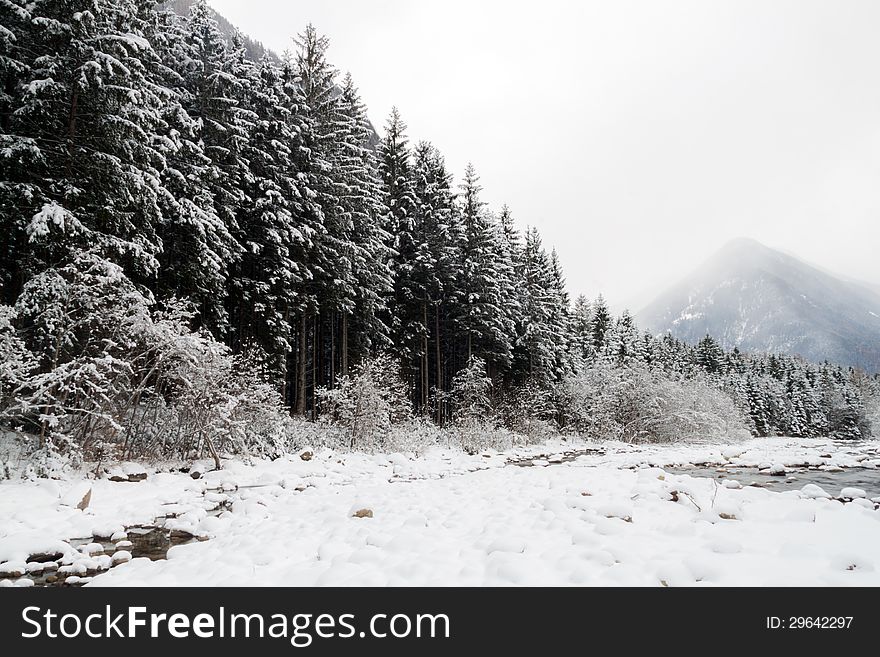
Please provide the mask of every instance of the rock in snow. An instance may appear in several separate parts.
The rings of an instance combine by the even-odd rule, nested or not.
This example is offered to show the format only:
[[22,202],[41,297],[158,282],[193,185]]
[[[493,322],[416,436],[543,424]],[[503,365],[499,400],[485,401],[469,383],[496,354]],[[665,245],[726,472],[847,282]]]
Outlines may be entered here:
[[731,447],[726,447],[721,450],[722,457],[728,460],[736,458],[743,454],[744,450],[741,446],[729,446]]
[[867,497],[866,491],[862,489],[854,487],[846,487],[841,490],[840,495],[841,498],[847,498],[852,499],[859,498],[863,498]]
[[832,496],[819,486],[815,484],[807,484],[801,488],[800,492],[803,497],[809,499],[820,499],[818,498],[830,499]]
[[7,562],[0,565],[0,577],[17,578],[23,576],[27,570],[27,565],[23,562]]
[[91,501],[92,491],[91,485],[86,481],[76,484],[63,495],[60,501],[61,505],[72,507],[81,510],[85,510],[89,505]]
[[131,553],[125,550],[120,550],[113,553],[111,557],[112,564],[115,565],[122,563],[129,562],[132,558]]

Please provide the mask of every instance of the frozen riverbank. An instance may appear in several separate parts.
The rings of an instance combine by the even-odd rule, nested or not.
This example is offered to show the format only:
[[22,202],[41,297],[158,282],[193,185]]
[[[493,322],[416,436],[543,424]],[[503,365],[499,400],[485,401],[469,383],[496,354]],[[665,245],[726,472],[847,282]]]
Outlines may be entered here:
[[[880,514],[876,492],[815,487],[779,492],[748,485],[748,479],[693,477],[677,468],[692,463],[704,469],[761,469],[764,475],[786,478],[785,471],[846,472],[852,469],[880,481],[878,442],[838,443],[825,440],[761,439],[731,446],[634,446],[612,443],[590,445],[563,443],[474,455],[436,450],[421,456],[317,453],[308,461],[296,455],[272,462],[226,463],[224,470],[192,478],[190,473],[147,472],[145,480],[3,483],[0,488],[0,568],[8,584],[33,582],[19,573],[38,570],[33,554],[58,565],[61,576],[86,577],[89,585],[741,585],[880,585]],[[127,558],[126,529],[157,524],[183,538],[189,534],[206,539],[170,547],[167,559]],[[68,539],[91,537],[104,540],[72,546]],[[75,507],[90,488],[92,493],[84,511]],[[118,565],[107,570],[115,551]]]

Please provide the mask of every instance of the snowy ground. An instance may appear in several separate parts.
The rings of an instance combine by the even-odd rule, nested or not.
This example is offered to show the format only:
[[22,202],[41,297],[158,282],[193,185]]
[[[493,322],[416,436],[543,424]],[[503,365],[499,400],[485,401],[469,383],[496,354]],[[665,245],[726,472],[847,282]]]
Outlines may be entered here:
[[[615,443],[590,445],[561,443],[474,455],[438,450],[420,456],[317,453],[307,462],[296,455],[271,462],[227,462],[224,469],[195,479],[184,473],[148,472],[145,480],[135,482],[87,481],[0,484],[0,574],[6,584],[33,582],[19,573],[45,569],[34,562],[33,553],[53,553],[62,575],[86,576],[88,585],[639,585],[880,585],[880,496],[880,459],[880,442],[849,444],[821,440],[760,439],[732,446],[631,446]],[[664,471],[663,466],[709,463],[721,468],[758,467],[771,472],[859,468],[877,475],[874,491],[806,488],[782,492]],[[128,559],[125,529],[158,524],[208,539],[170,548],[167,560]],[[72,547],[68,539],[102,537],[103,545]],[[560,459],[561,454],[590,447],[604,452]],[[91,499],[84,511],[75,507],[91,487]]]

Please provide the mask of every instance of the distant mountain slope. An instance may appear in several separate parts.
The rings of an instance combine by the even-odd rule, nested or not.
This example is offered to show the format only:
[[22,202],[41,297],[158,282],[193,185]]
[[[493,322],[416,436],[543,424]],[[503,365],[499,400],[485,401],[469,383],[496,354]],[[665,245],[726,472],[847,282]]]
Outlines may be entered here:
[[774,351],[800,355],[811,361],[827,361],[861,367],[873,372],[880,371],[880,296],[868,286],[840,279],[800,260],[748,239],[738,239],[726,245],[695,272],[660,296],[636,315],[640,325],[655,333],[669,332],[684,341],[695,342],[708,333],[728,348],[736,346],[745,351]]
[[[280,62],[280,57],[273,51],[267,48],[261,43],[253,39],[249,36],[243,34],[245,50],[250,60],[257,61],[267,54],[275,62]],[[169,0],[163,5],[181,16],[185,16],[189,14],[191,7],[195,4],[195,0]],[[230,43],[237,28],[224,17],[212,9],[212,12],[220,30]]]

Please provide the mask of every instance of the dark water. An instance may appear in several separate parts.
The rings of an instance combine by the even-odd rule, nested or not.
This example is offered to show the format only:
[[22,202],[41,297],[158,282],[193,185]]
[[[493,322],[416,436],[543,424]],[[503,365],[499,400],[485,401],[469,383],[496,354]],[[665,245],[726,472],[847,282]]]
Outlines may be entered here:
[[[838,496],[842,488],[849,487],[861,488],[866,491],[868,498],[880,496],[880,468],[866,467],[851,467],[836,472],[807,467],[791,468],[783,475],[771,475],[759,472],[758,468],[750,467],[723,466],[724,471],[718,472],[722,465],[711,465],[701,464],[690,466],[664,466],[663,470],[673,474],[687,474],[692,476],[712,478],[717,480],[732,479],[739,481],[743,486],[753,485],[776,491],[798,490],[807,484],[811,483],[819,486],[832,496]],[[550,454],[542,454],[508,461],[507,465],[519,467],[535,467],[534,460],[547,461],[548,466],[574,461],[582,456],[600,456],[606,453],[602,448],[586,448]],[[843,443],[848,449],[844,450],[847,454],[875,458],[880,456],[877,449],[854,449],[855,445],[851,443]]]
[[[103,554],[110,556],[120,549],[130,552],[133,558],[145,557],[151,560],[157,560],[166,559],[168,551],[171,547],[195,542],[197,538],[188,534],[169,531],[158,527],[131,527],[127,529],[128,535],[127,540],[131,542],[131,546],[117,549],[113,541],[90,538],[81,538],[69,540],[70,545],[76,549],[91,543],[99,543],[104,547]],[[53,568],[40,573],[26,574],[25,577],[33,580],[35,586],[79,586],[86,582],[78,582],[69,584],[65,582],[67,576]],[[90,572],[84,577],[91,577],[107,570],[95,572]],[[96,556],[102,553],[92,553]]]
[[[95,538],[75,538],[68,541],[73,548],[78,549],[87,544],[98,543],[103,547],[103,554],[109,556],[120,549],[130,552],[133,558],[147,558],[154,561],[167,558],[168,551],[171,547],[195,542],[201,539],[185,532],[173,531],[154,525],[149,526],[131,526],[126,528],[127,536],[126,540],[131,542],[131,546],[117,548],[114,542]],[[81,586],[85,581],[76,581],[68,583],[64,580],[71,575],[57,572],[57,567],[61,565],[60,559],[56,562],[48,561],[49,568],[39,573],[25,574],[24,577],[32,580],[35,586]],[[217,505],[207,512],[209,516],[217,516],[229,507],[229,501]],[[90,578],[107,570],[86,573],[85,577]],[[155,520],[159,523],[167,516],[161,516]],[[96,552],[91,556],[99,556],[102,552]],[[207,489],[212,493],[218,489]]]
[[[128,539],[133,545],[125,549],[131,552],[133,558],[145,557],[151,560],[166,559],[168,551],[171,547],[194,542],[198,539],[189,534],[173,532],[156,527],[133,527],[128,529]],[[111,554],[116,549],[114,543],[97,541],[105,545],[105,554]],[[71,542],[74,547],[79,546]]]
[[780,476],[760,473],[756,468],[737,467],[731,466],[725,467],[726,472],[718,472],[718,468],[701,466],[689,467],[665,466],[661,469],[672,474],[686,474],[691,476],[712,478],[717,480],[732,479],[740,482],[743,486],[754,485],[777,491],[798,490],[811,483],[819,486],[832,496],[838,496],[842,488],[855,487],[865,490],[869,498],[880,496],[880,469],[863,467],[847,468],[839,472],[832,472],[814,469],[793,469]]
[[548,454],[544,454],[507,460],[506,464],[518,467],[535,467],[534,461],[546,461],[551,465],[555,465],[574,461],[582,456],[601,456],[606,453],[604,449],[598,448],[583,448],[585,449],[570,450],[559,453]]

